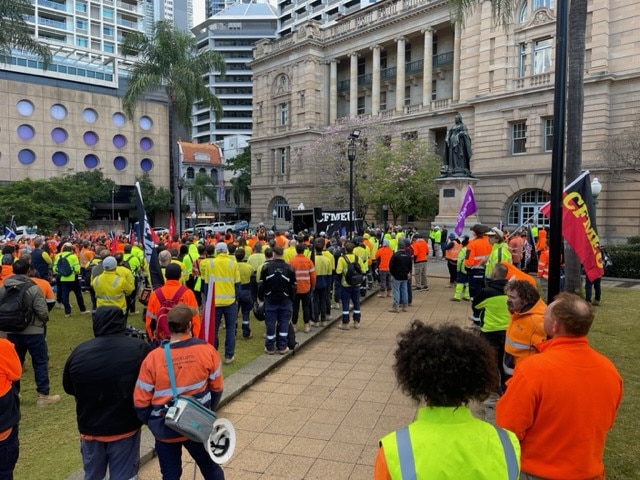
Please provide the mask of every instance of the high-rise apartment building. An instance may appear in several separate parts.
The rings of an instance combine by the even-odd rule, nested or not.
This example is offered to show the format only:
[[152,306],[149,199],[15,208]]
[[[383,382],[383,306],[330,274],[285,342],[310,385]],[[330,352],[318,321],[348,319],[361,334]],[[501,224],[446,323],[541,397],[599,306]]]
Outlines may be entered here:
[[[303,202],[307,206],[338,206],[326,194],[312,154],[303,154],[328,128],[367,123],[381,125],[396,135],[428,141],[442,151],[447,128],[451,126],[457,113],[461,114],[473,141],[472,173],[476,176],[475,193],[482,222],[515,228],[529,219],[542,224],[546,221],[535,213],[550,197],[551,146],[553,142],[556,16],[554,0],[523,0],[517,8],[507,29],[495,24],[491,2],[482,2],[463,25],[452,21],[447,1],[441,0],[400,0],[376,3],[325,26],[312,20],[298,26],[290,36],[258,42],[252,64],[254,84],[254,126],[252,138],[252,221],[268,221],[274,208],[280,213]],[[597,204],[598,226],[605,241],[616,241],[640,232],[640,219],[636,207],[640,201],[640,177],[631,164],[609,157],[603,145],[615,135],[631,128],[640,118],[640,42],[640,13],[634,0],[593,0],[588,7],[585,56],[583,144],[582,165],[604,185]],[[447,179],[440,190],[441,200],[456,190],[456,179]],[[383,210],[381,205],[369,207],[374,211]]]
[[278,20],[278,35],[282,37],[294,32],[298,26],[309,20],[313,20],[318,22],[322,25],[327,25],[332,24],[344,17],[376,2],[376,0],[278,0],[277,6]]
[[0,130],[5,136],[0,148],[0,182],[18,181],[25,178],[40,179],[98,169],[121,187],[108,204],[93,204],[94,219],[117,218],[127,219],[131,207],[130,192],[138,176],[147,173],[156,187],[169,187],[169,130],[166,100],[154,98],[139,104],[133,119],[127,118],[122,109],[121,98],[126,88],[120,44],[124,37],[135,32],[144,32],[145,5],[136,0],[34,0],[32,15],[26,19],[35,39],[48,45],[53,55],[49,68],[44,70],[40,61],[30,53],[14,48],[2,58],[0,65],[0,110],[6,113],[0,117]]
[[251,135],[252,129],[253,90],[252,71],[248,64],[253,60],[253,49],[257,41],[263,39],[275,39],[277,18],[273,7],[267,3],[254,1],[246,2],[240,1],[224,9],[193,29],[200,50],[210,49],[220,53],[226,61],[226,72],[224,76],[217,72],[210,72],[206,83],[211,90],[221,101],[223,108],[223,116],[217,124],[213,112],[206,108],[194,107],[192,139],[199,143],[217,142],[222,146],[222,141],[228,137],[247,137]]

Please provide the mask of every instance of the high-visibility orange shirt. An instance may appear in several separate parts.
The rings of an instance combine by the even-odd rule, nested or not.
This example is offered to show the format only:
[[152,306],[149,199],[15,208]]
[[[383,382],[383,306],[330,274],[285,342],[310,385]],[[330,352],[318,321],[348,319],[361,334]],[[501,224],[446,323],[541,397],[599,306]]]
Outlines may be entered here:
[[428,261],[429,248],[426,241],[422,238],[420,238],[413,242],[412,246],[416,263]]
[[466,247],[467,251],[466,257],[464,263],[467,268],[479,267],[484,266],[491,252],[492,247],[486,236],[484,236],[471,240]]
[[381,246],[376,253],[376,257],[379,261],[379,267],[378,265],[379,270],[384,271],[389,271],[389,263],[391,258],[393,254],[393,250],[388,246]]
[[[147,308],[147,313],[145,319],[145,326],[150,339],[154,337],[151,327],[152,320],[156,320],[161,306],[154,291],[150,296]],[[176,280],[167,280],[164,286],[160,287],[166,300],[170,300],[181,286],[180,282]],[[193,291],[187,288],[178,303],[185,304],[198,310],[198,305]],[[192,318],[192,335],[198,338],[201,326],[199,315],[197,312]]]
[[316,279],[315,267],[312,261],[303,254],[296,254],[288,263],[294,268],[296,276],[296,293],[308,293],[310,290],[315,289]]

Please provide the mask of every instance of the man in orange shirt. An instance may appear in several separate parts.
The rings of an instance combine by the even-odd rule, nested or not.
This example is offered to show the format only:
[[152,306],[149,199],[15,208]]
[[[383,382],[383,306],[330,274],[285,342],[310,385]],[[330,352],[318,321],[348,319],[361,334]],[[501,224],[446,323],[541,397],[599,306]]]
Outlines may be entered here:
[[[164,286],[160,287],[150,294],[145,321],[146,329],[150,339],[155,339],[157,327],[157,316],[160,311],[161,305],[156,292],[160,289],[165,299],[169,301],[175,296],[178,290],[183,286],[180,282],[182,271],[179,265],[175,263],[170,263],[165,270],[166,281]],[[185,304],[195,309],[191,324],[193,337],[198,337],[201,325],[199,317],[197,301],[193,292],[184,286],[183,292],[178,300],[177,304]]]
[[19,381],[22,373],[22,366],[13,344],[5,338],[0,338],[0,456],[3,460],[0,464],[0,478],[13,479],[13,471],[19,456],[18,426],[20,418],[20,404],[17,390],[13,383]]
[[[168,406],[172,405],[172,391],[164,348],[159,348],[150,352],[142,363],[134,392],[134,405],[138,418],[149,427],[155,438],[155,448],[163,477],[167,479],[180,479],[182,472],[182,462],[181,457],[183,446],[198,465],[203,478],[210,480],[224,480],[225,476],[220,466],[215,463],[207,452],[203,444],[189,439],[166,425],[165,418]],[[194,330],[193,319],[197,314],[197,310],[184,305],[177,305],[168,312],[168,324],[170,332],[169,353],[173,367],[176,389],[179,394],[191,396],[204,407],[215,411],[222,396],[223,388],[222,362],[216,349],[210,344],[200,339],[191,337],[190,332]]]
[[547,307],[544,316],[544,328],[550,340],[536,345],[540,353],[529,358],[518,365],[504,395],[497,403],[496,420],[498,425],[515,433],[521,442],[521,479],[605,479],[605,474],[602,460],[607,432],[612,428],[622,397],[622,379],[611,361],[591,348],[588,343],[587,335],[593,322],[593,311],[585,301],[574,294],[563,292]]
[[380,282],[380,290],[377,296],[380,297],[391,297],[391,277],[389,267],[390,260],[394,252],[390,247],[389,239],[385,238],[382,242],[382,246],[377,250],[375,258],[378,260],[378,270]]
[[302,302],[302,307],[304,327],[304,333],[310,332],[310,322],[312,318],[311,305],[311,292],[315,289],[316,279],[315,267],[313,262],[305,255],[306,247],[303,243],[299,243],[295,246],[296,254],[288,263],[295,269],[296,283],[296,294],[293,303],[293,307],[292,324],[297,324],[300,306]]
[[429,248],[427,243],[421,234],[415,234],[412,245],[414,257],[414,269],[415,285],[414,289],[418,291],[423,290],[428,290],[427,279],[427,261],[429,252]]
[[[469,294],[472,298],[479,293],[485,285],[485,265],[492,248],[485,234],[491,229],[485,225],[477,224],[470,228],[474,235],[474,239],[470,240],[466,248],[466,257],[464,262],[468,275]],[[476,325],[480,325],[480,311],[472,307],[473,313],[471,319]]]

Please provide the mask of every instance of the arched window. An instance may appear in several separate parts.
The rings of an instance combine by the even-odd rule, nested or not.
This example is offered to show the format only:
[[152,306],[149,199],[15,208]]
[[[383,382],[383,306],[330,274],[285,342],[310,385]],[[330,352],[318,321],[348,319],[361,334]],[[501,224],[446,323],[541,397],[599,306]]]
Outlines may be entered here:
[[214,168],[212,168],[210,174],[213,184],[218,185],[218,171]]
[[286,215],[286,211],[290,208],[289,207],[288,203],[284,197],[276,197],[273,202],[273,206],[269,214],[271,216],[274,209],[277,213],[277,218],[284,219]]
[[528,15],[528,3],[526,0],[522,5],[519,15],[519,23],[524,23],[527,21]]
[[539,212],[539,209],[550,200],[550,194],[542,190],[530,190],[522,193],[517,197],[513,201],[509,207],[507,215],[507,225],[517,227],[523,224],[529,223],[533,223],[540,226],[549,225],[549,219]]
[[195,176],[193,167],[188,167],[186,171],[186,178],[189,179],[194,179]]
[[206,173],[206,169],[201,167],[198,172],[199,173],[207,174]]

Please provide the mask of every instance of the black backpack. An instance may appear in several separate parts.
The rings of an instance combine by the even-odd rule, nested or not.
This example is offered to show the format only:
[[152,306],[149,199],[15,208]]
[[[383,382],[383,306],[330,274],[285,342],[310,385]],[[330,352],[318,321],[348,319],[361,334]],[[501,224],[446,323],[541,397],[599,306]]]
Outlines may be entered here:
[[265,274],[264,279],[265,299],[268,299],[272,303],[281,303],[291,297],[291,280],[284,274],[284,270],[281,266],[273,267],[269,264],[269,268],[262,274]]
[[31,280],[27,279],[19,284],[8,286],[4,285],[0,291],[4,291],[4,295],[0,295],[0,331],[9,332],[19,332],[24,330],[27,326],[31,324],[33,317],[33,312],[25,302],[25,294],[28,289],[36,284]]
[[364,276],[359,262],[356,255],[356,261],[352,262],[348,259],[347,255],[342,255],[347,264],[347,269],[345,275],[345,279],[348,285],[353,286],[360,286],[364,280]]
[[72,275],[73,271],[69,262],[67,258],[70,254],[63,256],[63,254],[60,254],[60,257],[56,266],[57,274],[62,277],[66,277]]

